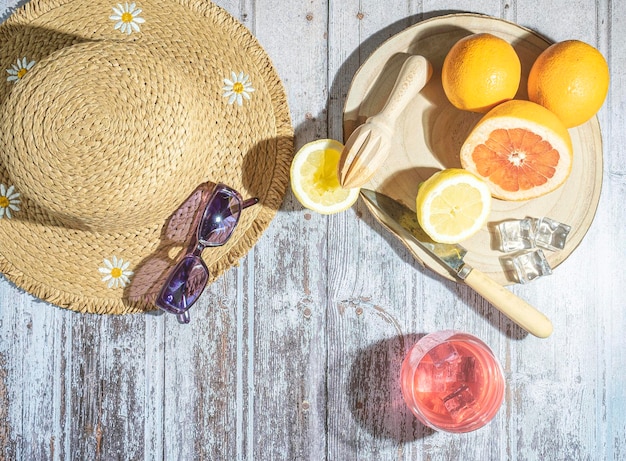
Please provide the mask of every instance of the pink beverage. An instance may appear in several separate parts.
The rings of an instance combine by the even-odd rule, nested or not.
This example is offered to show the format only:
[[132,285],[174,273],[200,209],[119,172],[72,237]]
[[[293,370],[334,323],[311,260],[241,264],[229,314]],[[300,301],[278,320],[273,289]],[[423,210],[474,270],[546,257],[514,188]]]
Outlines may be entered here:
[[503,401],[505,384],[502,369],[489,347],[479,339],[469,334],[450,330],[427,334],[410,350],[404,360],[401,373],[401,387],[404,398],[408,406],[422,423],[434,429],[449,432],[468,432],[482,427],[494,418]]

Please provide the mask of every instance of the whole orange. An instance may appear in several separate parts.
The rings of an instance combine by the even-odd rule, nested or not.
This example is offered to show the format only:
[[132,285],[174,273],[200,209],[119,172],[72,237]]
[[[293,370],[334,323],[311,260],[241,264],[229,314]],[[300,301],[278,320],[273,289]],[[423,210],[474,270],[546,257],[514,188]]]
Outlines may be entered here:
[[568,128],[577,126],[585,122],[595,115],[602,105],[607,95],[609,84],[609,69],[606,61],[600,52],[592,46],[577,40],[568,40],[551,45],[538,56],[531,69],[528,80],[528,91],[529,99],[547,108],[558,116]]
[[498,104],[514,97],[518,90],[521,74],[521,64],[518,56],[513,47],[505,40],[488,33],[478,33],[463,38],[456,42],[446,55],[442,68],[442,83],[445,94],[451,103],[459,109],[477,112],[486,112]]

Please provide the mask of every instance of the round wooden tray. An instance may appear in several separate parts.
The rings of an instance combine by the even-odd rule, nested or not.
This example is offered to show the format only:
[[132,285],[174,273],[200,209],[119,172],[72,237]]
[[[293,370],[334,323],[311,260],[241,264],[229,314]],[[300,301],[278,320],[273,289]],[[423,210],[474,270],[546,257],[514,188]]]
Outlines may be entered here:
[[[438,170],[460,166],[459,154],[462,143],[482,115],[456,109],[447,101],[440,80],[442,63],[450,47],[461,38],[472,33],[487,32],[507,40],[516,50],[522,65],[522,78],[516,99],[527,99],[527,77],[534,60],[551,42],[534,32],[508,21],[475,14],[453,14],[423,21],[390,38],[369,57],[356,73],[347,96],[343,117],[344,143],[356,127],[381,110],[394,84],[404,60],[410,55],[417,54],[426,57],[433,65],[433,76],[417,98],[411,102],[396,122],[395,133],[390,156],[364,188],[372,189],[390,196],[414,209],[418,185]],[[571,174],[564,185],[555,191],[540,198],[521,202],[510,202],[494,199],[488,224],[476,235],[461,244],[469,250],[464,260],[505,286],[517,280],[503,258],[508,256],[500,251],[496,225],[503,220],[545,216],[571,226],[565,248],[559,251],[544,251],[550,265],[553,269],[567,258],[582,240],[593,219],[599,199],[602,179],[602,144],[599,124],[596,116],[581,126],[569,130],[574,148],[574,160]],[[411,246],[412,253],[424,264],[443,276],[452,280],[452,276],[426,252]]]

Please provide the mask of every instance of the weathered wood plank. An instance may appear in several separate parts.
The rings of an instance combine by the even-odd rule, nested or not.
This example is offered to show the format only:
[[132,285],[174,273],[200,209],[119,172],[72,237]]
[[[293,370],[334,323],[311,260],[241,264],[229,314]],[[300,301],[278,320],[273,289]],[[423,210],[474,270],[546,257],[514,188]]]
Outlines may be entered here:
[[205,294],[193,308],[192,321],[189,325],[179,325],[174,316],[167,316],[165,323],[163,394],[163,423],[164,459],[214,459],[222,454],[235,454],[238,434],[236,421],[238,364],[241,344],[238,340],[238,317],[241,313],[244,295],[238,292],[239,273],[242,269],[238,268],[229,271],[206,290]]
[[[401,440],[412,440],[416,430],[411,416],[403,405],[396,378],[407,343],[402,313],[414,289],[416,262],[375,223],[360,202],[355,209],[334,217],[329,228],[329,238],[328,291],[328,341],[334,346],[329,349],[328,368],[328,459],[397,459]],[[341,140],[343,104],[353,75],[368,56],[385,40],[409,25],[407,18],[412,12],[408,1],[392,2],[345,2],[331,4],[330,43],[330,70],[333,77],[330,110],[333,115],[331,133]],[[352,239],[339,238],[345,235]]]
[[[257,246],[254,261],[254,304],[253,323],[247,326],[254,329],[249,347],[253,350],[248,381],[254,392],[254,413],[248,422],[251,436],[247,459],[324,459],[326,440],[325,422],[326,408],[326,284],[328,218],[303,209],[289,191],[279,215],[264,235],[264,244]],[[271,0],[255,0],[255,33],[266,49],[273,50],[270,55],[287,88],[295,134],[296,149],[313,140],[327,137],[328,59],[327,1],[287,2]]]
[[[557,326],[552,343],[531,350],[527,347],[517,347],[512,358],[514,365],[510,387],[516,399],[512,406],[511,428],[522,434],[520,442],[510,447],[512,454],[518,457],[541,458],[546,452],[557,453],[565,459],[597,459],[597,452],[604,452],[607,447],[602,438],[598,438],[595,425],[588,422],[602,419],[602,411],[598,394],[607,384],[600,365],[591,352],[602,348],[603,326],[598,317],[601,306],[598,302],[599,292],[592,294],[588,286],[606,287],[606,291],[611,291],[603,275],[602,260],[598,258],[604,247],[597,223],[609,198],[604,187],[596,222],[577,251],[555,271],[552,276],[528,290]],[[576,38],[602,48],[597,40],[606,19],[598,16],[596,1],[575,2],[567,17],[567,27],[546,19],[558,15],[554,5],[543,5],[541,16],[532,12],[540,5],[518,5],[515,21],[539,31],[554,41]],[[527,411],[533,408],[542,408],[541,412]],[[558,432],[549,429],[558,426]],[[583,334],[585,346],[579,334]]]
[[[137,438],[136,427],[131,429],[125,425],[124,413],[128,413],[127,407],[137,402],[135,379],[141,380],[143,367],[139,368],[138,375],[127,376],[128,371],[138,368],[133,362],[132,350],[134,346],[132,337],[124,334],[129,318],[102,317],[93,315],[70,314],[65,337],[69,342],[56,352],[62,354],[66,365],[66,371],[57,376],[70,381],[66,385],[60,401],[65,401],[64,411],[70,414],[69,424],[64,445],[72,450],[77,450],[95,459],[102,459],[102,452],[113,453],[126,449],[127,437],[139,442],[138,447],[142,450],[143,440]],[[132,451],[136,455],[137,444]],[[142,437],[144,429],[140,425]],[[143,399],[139,399],[139,404],[143,403]],[[70,454],[61,452],[65,456]]]

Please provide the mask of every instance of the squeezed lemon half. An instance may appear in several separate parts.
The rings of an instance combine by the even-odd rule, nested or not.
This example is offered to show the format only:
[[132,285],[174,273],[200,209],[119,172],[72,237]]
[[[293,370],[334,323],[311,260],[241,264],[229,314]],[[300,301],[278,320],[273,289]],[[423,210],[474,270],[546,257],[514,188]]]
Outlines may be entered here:
[[345,189],[339,184],[338,165],[343,146],[340,142],[329,139],[321,139],[304,145],[297,153],[292,162],[290,174],[291,186],[296,198],[304,207],[322,214],[331,214],[343,211],[351,207],[358,200],[359,188]]

